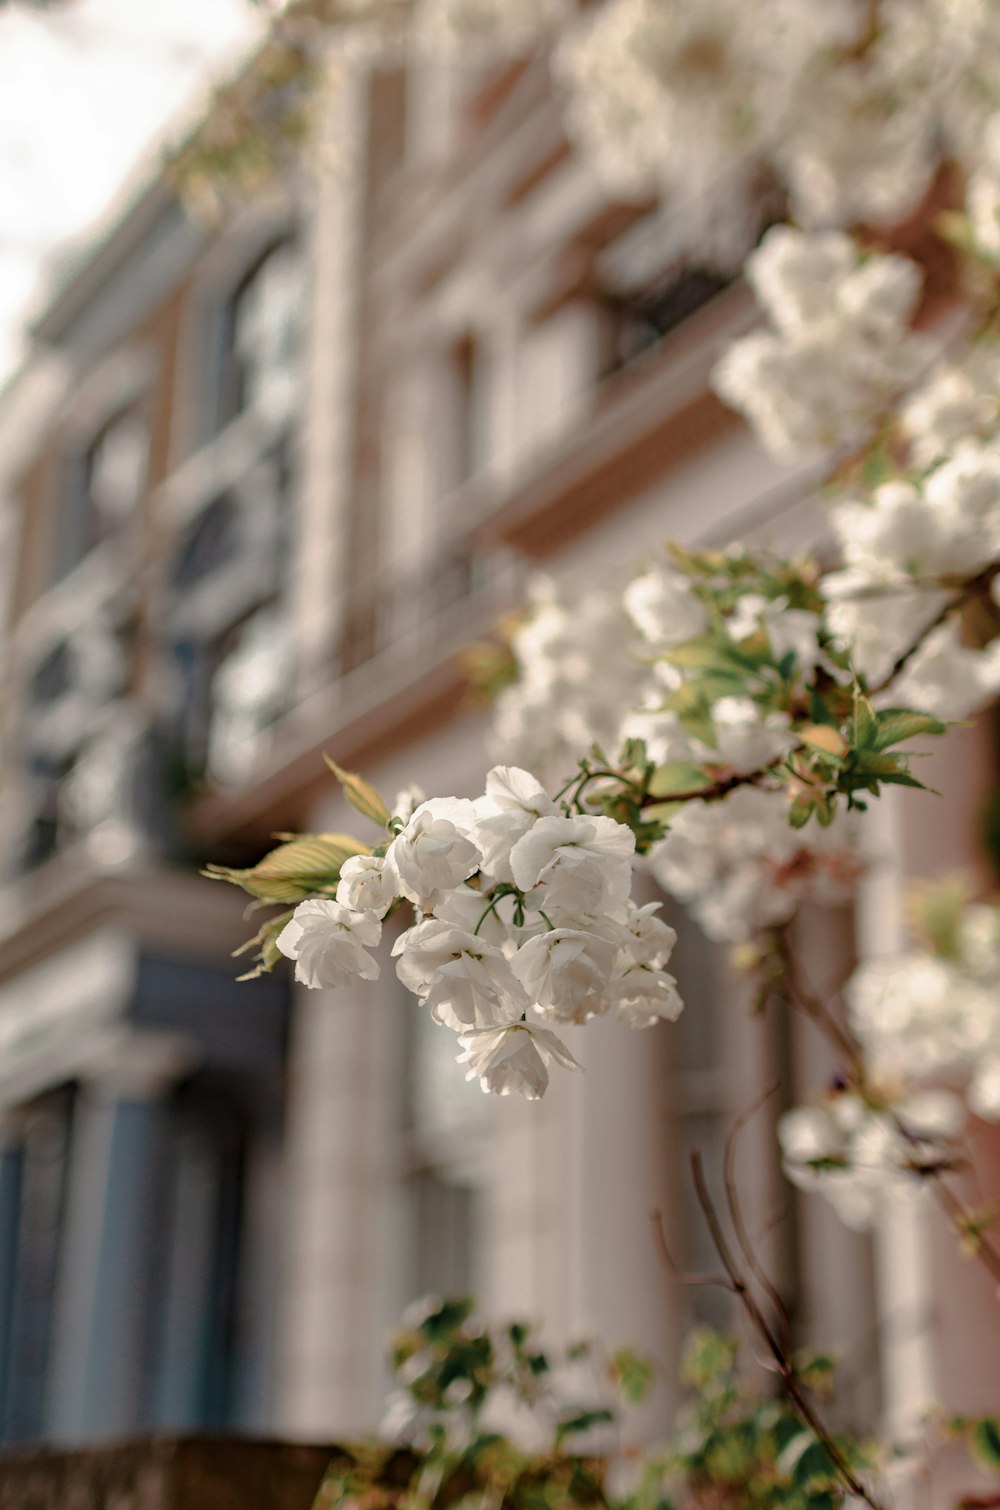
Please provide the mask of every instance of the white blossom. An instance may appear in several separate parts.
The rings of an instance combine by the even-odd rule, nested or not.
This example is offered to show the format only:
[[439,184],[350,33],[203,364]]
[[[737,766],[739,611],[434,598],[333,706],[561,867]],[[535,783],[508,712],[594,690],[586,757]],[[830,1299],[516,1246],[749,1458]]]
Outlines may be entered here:
[[432,49],[481,48],[485,47],[517,50],[531,45],[568,12],[568,0],[417,0],[413,28],[417,44]]
[[776,712],[764,714],[750,698],[733,696],[720,699],[712,706],[712,720],[717,740],[717,750],[707,756],[740,773],[752,772],[767,766],[791,750],[796,741],[791,733],[788,715]]
[[690,801],[672,819],[666,837],[654,846],[648,859],[651,872],[670,894],[688,905],[709,937],[738,942],[751,936],[756,930],[786,922],[806,899],[828,903],[848,900],[866,863],[855,824],[845,815],[839,815],[828,829],[814,824],[799,832],[790,828],[786,793],[749,786],[737,789],[720,802]]
[[707,611],[693,590],[691,580],[678,571],[657,567],[634,579],[624,589],[623,600],[626,611],[642,636],[652,644],[663,645],[690,639],[704,632],[708,625]]
[[310,988],[335,988],[348,984],[355,976],[367,980],[377,979],[381,970],[377,962],[366,950],[380,942],[382,923],[370,912],[357,912],[335,900],[311,899],[300,903],[276,940],[278,949],[288,958],[295,961],[295,979]]
[[417,924],[398,938],[392,951],[397,960],[397,974],[402,984],[430,1006],[434,1020],[457,1031],[473,1027],[495,1026],[519,1020],[530,1005],[501,950],[477,936],[433,917]]
[[1000,262],[1000,112],[991,118],[983,134],[981,156],[976,170],[970,178],[967,193],[967,205],[973,232],[980,250],[993,260]]
[[960,1099],[944,1090],[923,1090],[904,1095],[890,1107],[876,1109],[852,1091],[838,1091],[820,1106],[796,1109],[782,1117],[778,1130],[787,1176],[800,1188],[825,1194],[848,1226],[863,1229],[875,1224],[890,1204],[914,1199],[925,1186],[927,1173],[954,1164],[956,1141],[966,1118]]
[[580,1023],[607,1011],[610,1004],[607,989],[616,953],[615,944],[607,939],[581,929],[557,928],[532,938],[518,949],[511,961],[511,968],[522,984],[540,1015],[558,1021]]
[[393,866],[380,857],[361,855],[347,859],[341,868],[337,894],[337,901],[356,912],[371,912],[381,918],[385,915],[397,895],[398,880]]
[[514,845],[532,827],[539,817],[557,815],[558,809],[537,779],[528,772],[515,767],[497,766],[487,774],[485,795],[476,801],[473,837],[482,854],[483,868],[499,881],[511,882],[510,853]]
[[[787,227],[774,227],[747,261],[747,274],[775,328],[752,334],[733,343],[713,371],[713,385],[722,398],[750,418],[766,447],[780,457],[806,456],[863,436],[885,406],[916,378],[928,360],[928,341],[908,328],[920,291],[921,275],[916,263],[896,254],[861,258],[856,249],[848,260],[849,239],[835,232],[810,236]],[[819,298],[818,288],[825,280],[825,298]]]
[[475,808],[471,801],[453,798],[441,798],[424,802],[418,806],[402,831],[389,847],[386,858],[398,876],[400,892],[426,911],[431,910],[438,893],[449,890],[467,879],[480,867],[482,855],[470,836],[476,820]]
[[459,1040],[464,1051],[457,1061],[469,1065],[466,1080],[479,1079],[483,1091],[504,1096],[515,1092],[530,1100],[539,1099],[548,1087],[550,1064],[555,1063],[569,1069],[580,1069],[579,1065],[559,1038],[549,1030],[528,1022],[519,1022],[510,1026],[470,1030],[461,1034]]
[[959,624],[952,618],[929,633],[908,663],[903,673],[893,684],[891,698],[893,704],[920,710],[945,720],[963,720],[989,703],[1000,693],[1000,641],[995,641],[984,649],[967,649],[961,642]]
[[911,395],[900,410],[900,425],[909,442],[912,457],[917,466],[926,466],[945,457],[957,440],[977,435],[995,421],[1000,403],[996,389],[976,381],[975,369],[971,363],[962,368],[954,365],[941,367]]
[[635,837],[629,828],[606,817],[570,817],[541,817],[511,850],[510,862],[515,884],[526,893],[539,886],[544,893],[539,904],[545,911],[569,916],[596,915],[624,905],[630,889],[630,862],[635,850]]

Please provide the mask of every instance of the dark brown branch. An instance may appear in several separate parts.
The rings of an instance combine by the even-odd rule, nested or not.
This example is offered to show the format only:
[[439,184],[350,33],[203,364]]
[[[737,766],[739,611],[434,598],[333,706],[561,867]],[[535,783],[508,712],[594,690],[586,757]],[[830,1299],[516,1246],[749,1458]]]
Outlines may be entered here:
[[773,1360],[785,1391],[800,1416],[824,1447],[842,1480],[854,1495],[861,1499],[873,1510],[884,1510],[884,1506],[859,1479],[815,1408],[791,1358],[775,1335],[754,1295],[750,1284],[736,1262],[706,1182],[700,1152],[695,1149],[690,1157],[696,1195],[717,1252],[730,1282],[729,1287],[735,1292],[757,1337],[764,1345]]
[[726,1139],[724,1158],[724,1184],[728,1211],[738,1245],[749,1268],[772,1306],[784,1353],[788,1356],[792,1352],[791,1324],[784,1301],[759,1258],[743,1217],[738,1195],[736,1176],[736,1155],[740,1136],[748,1124],[780,1087],[776,1081],[764,1091],[735,1121]]

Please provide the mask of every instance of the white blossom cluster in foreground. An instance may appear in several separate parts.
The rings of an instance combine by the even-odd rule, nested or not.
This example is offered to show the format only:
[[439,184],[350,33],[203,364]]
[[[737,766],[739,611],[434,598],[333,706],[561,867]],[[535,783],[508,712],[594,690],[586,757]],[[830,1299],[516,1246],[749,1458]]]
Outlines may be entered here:
[[396,833],[383,855],[359,856],[344,863],[335,901],[319,898],[303,901],[276,941],[280,951],[296,962],[296,978],[310,988],[326,988],[378,977],[379,964],[369,950],[378,945],[386,912],[399,900],[411,903],[418,920],[396,939],[392,950],[399,979],[427,1008],[436,1023],[456,1033],[469,1080],[478,1079],[485,1091],[539,1098],[547,1088],[550,1066],[579,1067],[553,1027],[583,1023],[614,1008],[619,1019],[634,1029],[677,1017],[682,1006],[673,977],[665,971],[677,935],[656,916],[659,903],[637,908],[630,896],[635,836],[629,828],[606,817],[566,815],[527,771],[499,766],[488,773],[485,794],[475,801],[452,798],[425,800],[395,822]]

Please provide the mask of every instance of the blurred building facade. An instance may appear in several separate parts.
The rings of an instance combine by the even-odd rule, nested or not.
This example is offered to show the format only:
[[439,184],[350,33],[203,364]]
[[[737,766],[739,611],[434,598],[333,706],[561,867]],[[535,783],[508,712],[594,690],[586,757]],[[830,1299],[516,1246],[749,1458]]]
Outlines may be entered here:
[[[787,1095],[822,1078],[823,1050],[807,1034],[749,1020],[723,958],[682,921],[677,967],[688,1008],[678,1027],[639,1035],[597,1023],[572,1046],[588,1069],[531,1106],[495,1101],[462,1083],[447,1036],[423,1020],[388,968],[377,986],[334,996],[293,991],[287,974],[239,985],[231,952],[249,932],[238,897],[196,873],[205,860],[251,864],[279,831],[349,828],[322,761],[324,750],[390,794],[415,780],[429,792],[475,792],[489,763],[489,714],[470,702],[456,655],[520,600],[530,570],[582,585],[636,569],[661,540],[813,542],[812,478],[778,473],[707,391],[719,346],[754,319],[746,291],[678,253],[668,206],[617,203],[567,147],[543,61],[462,73],[442,63],[340,84],[323,121],[334,159],[212,233],[189,223],[164,181],[151,182],[68,279],[35,330],[35,354],[0,409],[0,674],[3,684],[0,949],[0,1442],[118,1437],[155,1427],[223,1426],[322,1439],[367,1430],[378,1418],[385,1336],[402,1306],[425,1291],[475,1293],[492,1313],[536,1317],[555,1338],[591,1331],[642,1346],[662,1364],[662,1407],[681,1335],[694,1316],[725,1317],[716,1300],[675,1286],[659,1264],[648,1215],[659,1209],[683,1267],[712,1266],[685,1177],[687,1149],[718,1159],[726,1129],[782,1064]],[[792,1298],[801,1337],[843,1345],[859,1409],[914,1409],[961,1362],[933,1351],[943,1323],[918,1233],[901,1254],[846,1230],[817,1202],[800,1199],[765,1245]],[[747,1129],[741,1153],[749,1215],[765,1229],[780,1199],[773,1107]],[[824,917],[819,955],[839,966],[854,946],[848,914]],[[929,868],[967,856],[972,810],[968,803]],[[896,870],[872,898],[868,917],[892,915]]]

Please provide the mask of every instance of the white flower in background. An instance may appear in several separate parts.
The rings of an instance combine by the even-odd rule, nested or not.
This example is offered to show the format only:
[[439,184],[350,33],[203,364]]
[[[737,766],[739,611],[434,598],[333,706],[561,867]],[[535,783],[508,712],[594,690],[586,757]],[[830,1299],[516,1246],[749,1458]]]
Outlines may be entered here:
[[991,118],[984,133],[980,163],[970,179],[967,191],[967,208],[974,235],[979,249],[994,261],[1000,262],[1000,112]]
[[969,649],[962,645],[958,623],[953,618],[929,633],[885,698],[894,705],[918,709],[944,720],[963,720],[990,703],[1000,692],[1000,641],[995,641],[983,650]]
[[972,363],[965,367],[947,366],[938,369],[928,381],[915,391],[900,411],[901,427],[909,443],[911,456],[916,465],[925,467],[946,457],[957,440],[978,435],[997,419],[1000,400],[997,387],[977,381]]
[[952,456],[930,474],[924,486],[928,505],[937,512],[940,522],[939,571],[969,574],[986,565],[1000,553],[1000,450],[973,440],[965,440],[956,447]]
[[665,645],[693,638],[703,633],[708,627],[708,612],[693,590],[690,579],[678,571],[663,567],[657,567],[632,580],[625,589],[623,596],[625,610],[641,635],[653,645]]
[[1000,1121],[1000,1057],[983,1062],[975,1072],[967,1096],[969,1107],[974,1114],[985,1120],[992,1121]]
[[278,936],[276,943],[282,954],[295,962],[295,979],[313,989],[341,987],[356,977],[367,980],[377,979],[380,972],[378,963],[366,950],[379,944],[382,928],[381,921],[370,912],[356,912],[337,900],[311,899],[298,904],[291,919]]
[[[909,323],[919,297],[922,273],[914,262],[895,254],[863,258],[847,237],[831,232],[811,236],[783,225],[770,230],[746,263],[747,275],[775,329],[755,333],[733,342],[713,371],[713,385],[723,400],[749,417],[766,447],[780,457],[807,456],[864,435],[886,405],[916,378],[928,360],[928,339],[911,331]],[[818,287],[825,281],[825,299],[819,299]]]
[[760,929],[786,922],[805,900],[835,904],[849,899],[866,864],[856,824],[849,815],[839,814],[828,829],[813,823],[799,832],[789,827],[787,794],[748,786],[736,790],[719,802],[691,801],[673,818],[667,835],[652,850],[647,861],[654,877],[672,895],[688,905],[702,928],[712,938],[739,943]]
[[525,893],[541,887],[540,906],[548,913],[575,916],[596,916],[624,906],[631,886],[631,860],[635,850],[635,837],[630,829],[606,817],[554,817],[541,817],[511,850],[510,862],[515,884]]
[[504,1096],[515,1092],[530,1100],[540,1099],[549,1084],[549,1066],[554,1063],[569,1069],[580,1069],[579,1065],[559,1038],[549,1030],[528,1022],[520,1022],[507,1027],[475,1029],[462,1033],[459,1040],[464,1050],[457,1062],[469,1065],[466,1080],[479,1079],[483,1091]]
[[569,11],[568,0],[417,0],[413,24],[417,44],[436,49],[478,47],[519,49],[534,44]]
[[396,898],[398,881],[394,868],[381,857],[360,855],[347,859],[342,866],[337,891],[337,901],[355,912],[371,912],[382,918]]
[[428,801],[418,806],[402,831],[388,848],[386,859],[398,876],[400,893],[426,911],[431,910],[438,893],[449,890],[466,880],[480,867],[482,856],[470,836],[476,820],[475,807],[471,801],[454,798],[441,798]]
[[639,707],[627,713],[620,724],[615,745],[619,745],[628,739],[642,739],[646,745],[648,758],[656,764],[700,758],[702,754],[682,728],[675,713],[660,707],[662,694],[645,707]]
[[855,971],[847,990],[851,1022],[872,1072],[889,1082],[899,1077],[918,1086],[941,1082],[962,1088],[970,1108],[985,1119],[1000,1119],[1000,1051],[1000,916],[993,906],[972,905],[965,907],[956,936],[957,955],[943,957],[919,951],[889,960],[868,962]]
[[712,720],[717,739],[717,751],[707,751],[705,758],[716,761],[740,773],[752,772],[764,768],[790,751],[797,741],[790,733],[788,716],[777,712],[764,714],[749,697],[727,697],[718,700],[712,707]]
[[808,331],[824,323],[830,316],[831,296],[836,297],[836,290],[851,278],[858,264],[857,248],[851,237],[841,232],[829,232],[807,235],[789,226],[781,225],[771,228],[745,264],[745,275],[760,307],[778,331],[790,335]]
[[518,668],[518,681],[499,695],[494,714],[494,745],[504,763],[527,767],[545,780],[559,786],[594,741],[615,749],[623,716],[656,694],[656,677],[643,660],[646,650],[623,608],[620,593],[603,590],[583,591],[560,596],[551,581],[535,578],[529,589],[530,613],[511,641]]
[[487,774],[485,795],[475,801],[476,820],[472,836],[482,853],[483,868],[498,881],[511,882],[510,853],[514,845],[534,824],[540,817],[558,815],[558,809],[537,779],[528,772],[517,767],[497,766]]
[[558,1021],[580,1023],[607,1011],[610,1004],[607,989],[616,953],[616,944],[599,935],[579,929],[557,928],[531,939],[520,948],[511,960],[511,967],[541,1016]]
[[753,10],[737,0],[702,0],[695,6],[680,0],[610,0],[566,35],[555,56],[556,77],[566,89],[568,128],[601,174],[625,192],[660,186],[672,190],[707,191],[721,170],[753,159],[776,129],[802,59],[828,37],[820,7],[803,0],[790,4],[769,0],[768,27],[762,28]]
[[841,547],[846,568],[874,585],[899,581],[909,574],[924,575],[934,572],[941,533],[940,522],[915,484],[901,480],[894,480],[877,487],[870,502],[848,501],[836,506],[831,513],[834,530]]
[[791,608],[786,598],[769,599],[757,594],[747,593],[739,598],[732,612],[726,619],[726,630],[735,643],[739,643],[763,629],[767,635],[775,661],[780,663],[789,653],[793,654],[800,674],[808,674],[826,660],[819,644],[821,617],[812,611]]
[[[783,137],[775,144],[774,161],[789,184],[795,216],[803,225],[893,224],[914,208],[929,186],[938,158],[934,101],[923,89],[899,78],[889,45],[876,44],[862,60],[811,69],[799,77],[796,93],[783,124]],[[918,7],[905,0],[912,13]]]
[[957,1073],[968,1074],[1000,1030],[1000,1002],[995,1003],[993,989],[986,992],[967,977],[957,963],[921,953],[898,958],[865,963],[853,975],[847,993],[853,1027],[864,1048],[867,1062],[873,1073],[887,1077],[899,1075],[913,1082]]
[[927,1174],[953,1165],[957,1151],[956,1141],[967,1118],[960,1099],[947,1091],[927,1090],[906,1093],[889,1108],[875,1109],[850,1090],[831,1094],[821,1106],[796,1109],[782,1117],[778,1130],[786,1174],[797,1187],[826,1195],[846,1225],[860,1229],[872,1226],[892,1203],[915,1199],[926,1188]]
[[876,686],[887,677],[901,655],[912,647],[938,614],[947,597],[943,592],[896,584],[891,581],[876,582],[862,570],[851,569],[827,575],[820,584],[827,599],[826,621],[831,637],[850,654],[854,667]]

